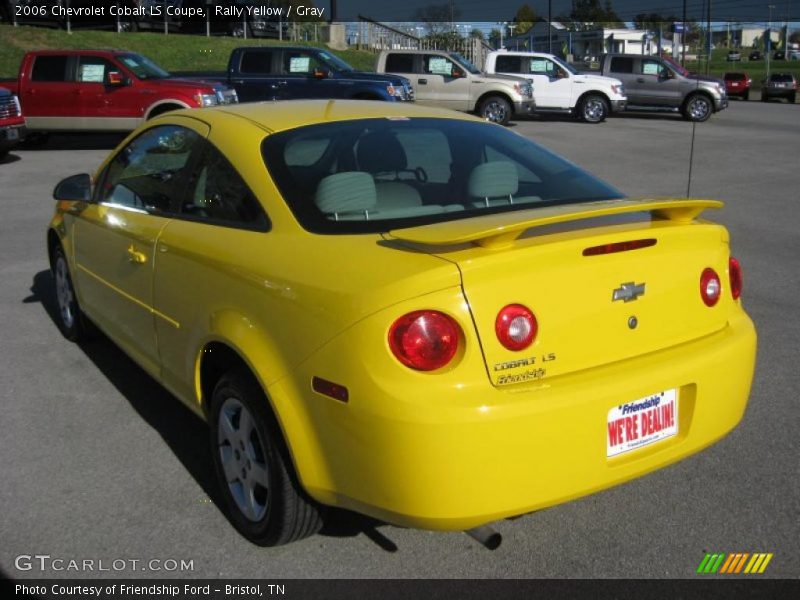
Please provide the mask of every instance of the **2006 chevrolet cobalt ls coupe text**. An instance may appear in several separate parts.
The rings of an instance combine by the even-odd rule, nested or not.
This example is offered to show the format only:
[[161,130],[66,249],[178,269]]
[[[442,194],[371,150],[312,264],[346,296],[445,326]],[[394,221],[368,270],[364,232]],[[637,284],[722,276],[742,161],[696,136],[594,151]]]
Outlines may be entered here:
[[740,302],[741,272],[724,227],[698,218],[702,211],[722,206],[710,200],[632,200],[568,162],[505,128],[449,111],[357,101],[302,101],[171,112],[140,127],[113,152],[94,176],[75,175],[56,186],[57,207],[47,238],[64,334],[79,341],[96,325],[178,398],[209,422],[215,465],[233,523],[249,540],[266,545],[282,544],[318,531],[323,505],[346,507],[398,525],[444,530],[468,529],[559,503],[640,476],[692,454],[728,433],[743,416],[754,369],[756,334]]

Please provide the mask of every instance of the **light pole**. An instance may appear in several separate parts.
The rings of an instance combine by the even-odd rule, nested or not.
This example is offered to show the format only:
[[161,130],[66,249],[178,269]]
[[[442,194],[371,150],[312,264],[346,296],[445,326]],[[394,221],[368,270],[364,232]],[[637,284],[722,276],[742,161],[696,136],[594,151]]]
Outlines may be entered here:
[[766,57],[766,77],[768,81],[770,74],[770,57],[772,44],[771,41],[772,15],[772,11],[775,7],[773,4],[768,5],[769,13],[769,17],[767,33],[767,40],[765,41]]
[[510,37],[513,38],[514,30],[514,29],[518,27],[518,25],[514,24],[509,24],[508,26],[510,33]]
[[504,47],[504,31],[505,27],[507,24],[507,22],[499,22],[500,28],[500,45],[499,49],[503,49]]

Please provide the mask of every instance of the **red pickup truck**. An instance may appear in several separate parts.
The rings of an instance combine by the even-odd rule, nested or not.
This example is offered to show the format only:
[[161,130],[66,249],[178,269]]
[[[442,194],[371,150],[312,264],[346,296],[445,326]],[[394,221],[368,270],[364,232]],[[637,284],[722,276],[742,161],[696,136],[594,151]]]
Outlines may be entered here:
[[131,131],[145,120],[162,113],[181,108],[205,107],[238,102],[236,91],[221,83],[175,78],[146,57],[132,52],[117,50],[49,50],[28,52],[23,58],[17,80],[0,80],[0,85],[18,96],[27,119],[28,129],[33,132],[68,131]]
[[0,160],[16,145],[24,138],[26,129],[24,120],[17,97],[4,89],[0,88]]

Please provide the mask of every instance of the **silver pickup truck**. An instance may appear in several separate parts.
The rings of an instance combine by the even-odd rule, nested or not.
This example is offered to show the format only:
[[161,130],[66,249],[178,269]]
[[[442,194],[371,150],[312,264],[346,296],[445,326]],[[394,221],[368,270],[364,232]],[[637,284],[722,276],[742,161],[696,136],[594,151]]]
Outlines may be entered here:
[[715,112],[725,109],[728,105],[728,98],[724,82],[714,78],[692,74],[679,64],[669,59],[656,56],[629,54],[604,54],[600,62],[600,74],[622,80],[628,99],[626,110],[669,111],[676,112],[680,111],[687,120],[700,122],[705,121]]
[[409,79],[415,91],[415,101],[420,104],[469,112],[474,112],[488,120],[506,125],[512,117],[530,115],[535,107],[532,84],[525,78],[503,75],[489,75],[479,70],[466,59],[457,53],[438,50],[383,50],[378,58],[376,72],[400,75]]

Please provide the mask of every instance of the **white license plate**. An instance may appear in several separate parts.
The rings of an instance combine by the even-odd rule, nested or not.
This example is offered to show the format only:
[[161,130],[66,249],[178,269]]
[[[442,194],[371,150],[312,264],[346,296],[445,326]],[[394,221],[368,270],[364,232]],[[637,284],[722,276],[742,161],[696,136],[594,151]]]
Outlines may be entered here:
[[671,389],[613,407],[608,411],[606,436],[607,442],[607,457],[613,457],[675,436],[678,431],[678,395],[676,389]]
[[6,138],[9,140],[15,140],[19,139],[19,131],[16,129],[10,129],[6,131]]

